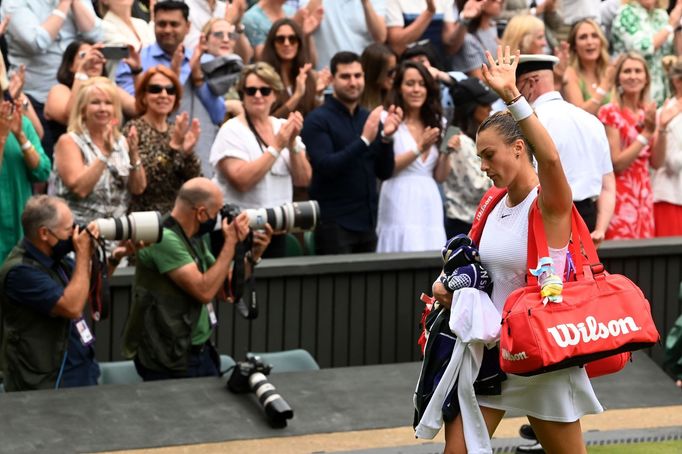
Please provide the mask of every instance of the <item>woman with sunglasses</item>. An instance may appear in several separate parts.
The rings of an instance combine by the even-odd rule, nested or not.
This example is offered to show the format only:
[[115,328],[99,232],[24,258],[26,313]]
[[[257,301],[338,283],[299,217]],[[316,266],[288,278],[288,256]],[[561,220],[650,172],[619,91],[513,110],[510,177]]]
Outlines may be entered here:
[[397,57],[393,50],[384,44],[380,43],[373,43],[366,48],[361,55],[361,64],[363,69],[365,81],[365,86],[360,99],[360,105],[371,111],[378,106],[383,105],[389,91],[392,89],[397,68]]
[[439,152],[436,145],[440,140],[443,127],[442,109],[440,104],[438,84],[424,65],[408,61],[401,64],[396,75],[394,86],[388,97],[387,105],[394,105],[404,112],[403,120],[394,136],[393,147],[395,158],[395,167],[393,176],[382,184],[379,201],[377,228],[378,241],[377,252],[400,252],[438,250],[446,240],[443,218],[443,205],[437,183],[444,182],[450,171],[450,164],[447,154]]
[[[309,184],[312,172],[303,143],[299,136],[303,123],[303,116],[298,112],[291,113],[287,119],[280,119],[269,115],[278,93],[284,89],[281,79],[274,69],[266,63],[244,66],[237,88],[243,103],[244,113],[226,122],[221,128],[210,152],[210,163],[215,169],[214,181],[222,188],[225,203],[233,203],[242,208],[259,208],[276,206],[292,201],[293,185],[305,187]],[[285,255],[285,237],[275,235],[263,257],[280,257]]]
[[121,107],[117,88],[109,78],[95,77],[84,82],[79,89],[74,107],[69,118],[68,133],[61,136],[55,147],[53,172],[50,178],[49,193],[66,199],[77,223],[87,223],[94,219],[105,217],[119,217],[127,212],[131,194],[141,194],[147,185],[145,170],[141,162],[135,133],[131,131],[127,141],[118,128],[122,119]]
[[173,71],[162,65],[158,65],[148,70],[141,76],[135,91],[137,108],[142,115],[126,124],[122,131],[125,136],[137,137],[137,147],[142,165],[145,169],[148,184],[143,193],[132,196],[129,211],[141,211],[156,210],[162,213],[170,212],[173,206],[177,190],[186,181],[201,174],[201,165],[194,149],[200,131],[199,122],[195,119],[190,123],[186,112],[179,115],[173,121],[170,116],[177,110],[182,94],[181,84]]
[[273,116],[285,119],[291,112],[298,111],[304,116],[321,103],[322,93],[331,80],[331,73],[326,69],[316,73],[311,69],[310,58],[310,53],[301,28],[293,19],[285,18],[275,22],[269,32],[264,44],[262,55],[262,60],[276,69],[286,89],[278,97],[273,109]]

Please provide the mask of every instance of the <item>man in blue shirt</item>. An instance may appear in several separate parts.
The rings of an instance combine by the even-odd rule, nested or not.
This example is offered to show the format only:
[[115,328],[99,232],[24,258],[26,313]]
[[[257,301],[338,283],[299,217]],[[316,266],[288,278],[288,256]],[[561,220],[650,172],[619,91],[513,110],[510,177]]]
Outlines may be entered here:
[[[90,261],[92,250],[92,241],[89,234],[74,227],[73,215],[63,199],[42,195],[32,197],[27,203],[21,220],[25,236],[10,254],[0,270],[0,298],[3,314],[3,334],[0,358],[3,366],[5,390],[14,391],[95,385],[99,376],[99,367],[94,358],[93,336],[83,315],[90,284]],[[97,225],[93,222],[88,227],[94,235],[98,234]],[[75,261],[64,256],[75,249]]]
[[[196,118],[201,122],[202,133],[196,147],[202,162],[202,169],[208,178],[213,174],[208,163],[208,152],[217,132],[217,127],[223,123],[226,111],[224,98],[213,94],[204,80],[200,65],[199,55],[193,56],[194,49],[186,49],[182,44],[191,27],[189,20],[189,7],[183,1],[168,0],[161,2],[156,2],[154,8],[154,27],[156,42],[140,50],[140,61],[135,63],[136,68],[122,62],[117,66],[115,82],[133,96],[135,92],[135,78],[144,71],[158,65],[162,65],[173,69],[178,76],[183,87],[183,94],[178,112],[188,112],[191,118]],[[135,59],[127,59],[128,63]]]
[[383,108],[379,107],[370,112],[358,104],[364,87],[364,75],[358,54],[344,51],[336,54],[331,61],[333,96],[329,97],[322,106],[314,110],[306,117],[301,135],[307,149],[313,171],[312,180],[309,192],[311,199],[317,200],[320,205],[321,221],[315,232],[316,253],[321,254],[331,254],[365,252],[375,252],[377,239],[375,231],[378,200],[377,179],[384,180],[391,177],[394,169],[394,159],[392,136],[402,120],[402,111],[391,106],[386,114],[381,132],[381,119]]

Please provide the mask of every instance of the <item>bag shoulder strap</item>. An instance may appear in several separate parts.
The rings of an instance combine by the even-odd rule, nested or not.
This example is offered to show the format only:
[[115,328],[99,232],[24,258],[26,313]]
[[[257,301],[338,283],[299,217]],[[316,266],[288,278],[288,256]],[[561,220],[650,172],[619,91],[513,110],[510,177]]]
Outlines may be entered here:
[[[600,261],[588,229],[574,204],[571,214],[571,237],[569,243],[569,252],[574,262],[577,281],[585,278],[585,259],[593,274],[599,274],[605,270]],[[539,207],[539,199],[535,199],[529,212],[527,259],[527,267],[526,272],[528,285],[535,285],[538,279],[530,274],[530,269],[535,268],[539,257],[549,256],[549,250],[544,225]]]
[[478,207],[477,207],[470,231],[468,235],[477,246],[479,245],[482,234],[482,232],[488,217],[493,208],[500,202],[507,192],[507,188],[497,188],[493,186],[489,189],[486,192],[479,203]]

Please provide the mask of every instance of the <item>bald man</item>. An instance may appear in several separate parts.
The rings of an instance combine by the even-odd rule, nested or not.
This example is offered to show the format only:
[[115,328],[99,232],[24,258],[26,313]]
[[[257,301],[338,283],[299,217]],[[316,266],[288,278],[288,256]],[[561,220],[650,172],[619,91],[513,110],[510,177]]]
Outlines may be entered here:
[[[216,258],[211,252],[204,235],[215,229],[219,211],[223,204],[222,191],[207,178],[195,178],[186,182],[179,191],[173,210],[163,221],[164,228],[162,241],[139,251],[137,257],[134,284],[134,302],[124,332],[124,357],[133,358],[139,375],[146,381],[155,380],[219,375],[219,357],[209,339],[217,322],[214,304],[217,295],[227,279],[237,243],[245,239],[249,230],[247,217],[243,212],[230,223],[223,219],[220,226],[225,241]],[[253,258],[258,260],[267,243],[254,241]]]

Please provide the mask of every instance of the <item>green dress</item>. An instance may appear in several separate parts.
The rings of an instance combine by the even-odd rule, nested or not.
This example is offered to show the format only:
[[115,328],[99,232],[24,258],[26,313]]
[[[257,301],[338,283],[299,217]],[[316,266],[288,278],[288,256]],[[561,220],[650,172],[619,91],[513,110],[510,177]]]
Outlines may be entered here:
[[39,165],[31,171],[27,168],[20,145],[13,134],[9,133],[5,145],[0,172],[0,262],[3,262],[11,250],[23,236],[23,230],[21,224],[21,217],[26,202],[32,195],[32,182],[46,182],[50,174],[51,163],[48,157],[44,152],[39,138],[34,128],[25,115],[22,119],[22,128],[29,141],[32,143],[40,157]]
[[660,107],[669,95],[667,81],[662,62],[663,56],[673,53],[673,37],[671,33],[659,50],[654,49],[653,36],[668,24],[669,16],[665,10],[658,8],[648,11],[637,2],[634,1],[621,6],[613,22],[611,32],[611,39],[614,55],[618,55],[625,52],[632,51],[642,55],[645,59],[651,76],[650,97]]

